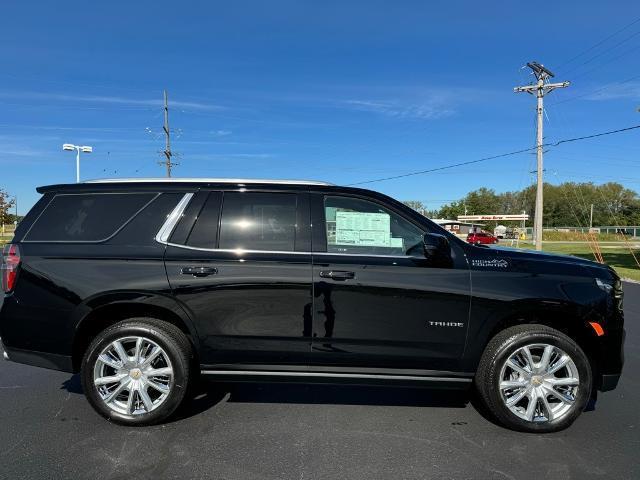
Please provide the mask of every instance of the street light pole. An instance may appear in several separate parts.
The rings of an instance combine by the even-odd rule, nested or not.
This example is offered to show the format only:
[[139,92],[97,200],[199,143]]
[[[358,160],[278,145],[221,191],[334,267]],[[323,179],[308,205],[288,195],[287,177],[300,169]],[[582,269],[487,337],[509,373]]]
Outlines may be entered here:
[[81,146],[70,144],[63,144],[63,150],[67,151],[71,151],[76,150],[76,183],[80,183],[80,152],[87,153],[92,153],[94,147],[88,146]]

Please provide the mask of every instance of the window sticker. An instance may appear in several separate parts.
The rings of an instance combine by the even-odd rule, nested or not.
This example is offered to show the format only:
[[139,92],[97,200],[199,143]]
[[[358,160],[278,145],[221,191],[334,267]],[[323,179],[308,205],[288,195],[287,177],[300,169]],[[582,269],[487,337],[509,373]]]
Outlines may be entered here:
[[385,213],[352,212],[346,211],[336,211],[336,245],[343,245],[385,247],[397,246],[399,241],[402,246],[402,239],[391,239],[390,222],[390,215]]

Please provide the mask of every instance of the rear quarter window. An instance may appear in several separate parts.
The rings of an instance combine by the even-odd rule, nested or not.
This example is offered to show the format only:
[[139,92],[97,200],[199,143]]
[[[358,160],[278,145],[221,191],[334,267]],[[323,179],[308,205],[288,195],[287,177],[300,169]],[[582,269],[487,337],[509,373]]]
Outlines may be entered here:
[[95,242],[105,240],[112,236],[125,225],[143,208],[159,194],[146,193],[106,193],[84,194],[56,194],[26,234],[24,241],[55,242]]

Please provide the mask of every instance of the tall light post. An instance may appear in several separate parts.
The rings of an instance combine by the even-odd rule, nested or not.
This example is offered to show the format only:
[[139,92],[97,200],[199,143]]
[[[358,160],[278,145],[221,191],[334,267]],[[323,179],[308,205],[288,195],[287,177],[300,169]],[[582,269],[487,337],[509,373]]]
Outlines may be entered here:
[[68,151],[76,151],[77,155],[76,156],[76,182],[79,183],[80,181],[80,152],[87,153],[92,153],[93,149],[91,146],[81,146],[70,144],[63,144],[63,150]]

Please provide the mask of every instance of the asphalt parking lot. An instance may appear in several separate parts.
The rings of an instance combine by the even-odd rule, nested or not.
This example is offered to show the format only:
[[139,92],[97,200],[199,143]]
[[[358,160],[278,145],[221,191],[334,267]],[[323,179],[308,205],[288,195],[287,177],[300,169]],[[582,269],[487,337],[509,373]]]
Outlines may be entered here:
[[509,479],[640,478],[640,376],[640,284],[626,284],[625,308],[627,331],[625,372],[617,390],[601,395],[595,411],[584,413],[574,426],[563,432],[547,435],[516,434],[488,422],[469,402],[466,394],[434,390],[381,387],[263,384],[210,385],[183,410],[179,418],[167,424],[149,428],[125,428],[110,424],[94,413],[83,397],[78,376],[0,361],[0,479],[44,478],[141,479],[149,478],[282,479]]

